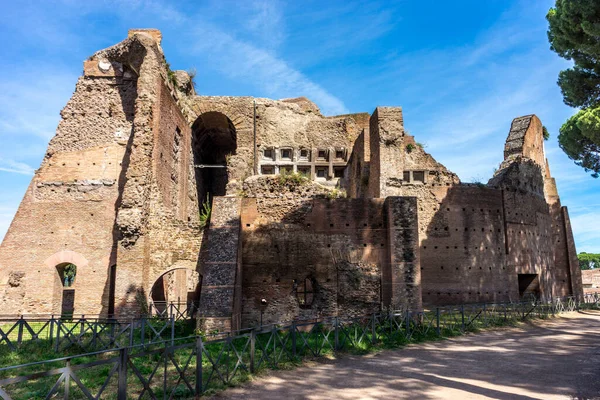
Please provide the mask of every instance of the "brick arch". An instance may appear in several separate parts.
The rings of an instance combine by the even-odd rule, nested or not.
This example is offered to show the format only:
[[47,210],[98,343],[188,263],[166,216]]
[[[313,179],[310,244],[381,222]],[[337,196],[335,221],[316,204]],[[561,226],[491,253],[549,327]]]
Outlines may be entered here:
[[[183,263],[176,263],[167,270],[160,274],[154,279],[152,281],[148,295],[150,301],[159,312],[163,311],[157,303],[166,302],[175,302],[174,299],[167,299],[164,289],[158,286],[163,285],[163,278],[169,274],[178,271],[185,271],[185,282],[183,282],[185,287],[185,293],[180,293],[180,301],[183,303],[189,303],[191,299],[197,307],[200,297],[200,289],[202,285],[202,274],[194,268],[189,267]],[[194,290],[195,294],[192,299],[188,298],[187,285],[187,273],[197,274],[198,280],[196,283],[196,287]],[[162,294],[164,298],[160,298]],[[175,289],[176,293],[179,290]]]
[[[45,260],[44,264],[48,269],[53,271],[54,280],[52,294],[52,309],[54,313],[59,313],[61,312],[63,297],[63,287],[56,269],[59,264],[71,263],[77,266],[77,276],[75,285],[77,285],[77,279],[82,277],[80,275],[83,270],[87,268],[89,262],[82,254],[68,250],[63,250],[52,255]],[[75,298],[75,306],[77,309],[77,295]],[[73,286],[74,290],[77,286]]]
[[77,269],[88,267],[89,261],[81,254],[73,251],[67,250],[62,251],[58,252],[49,257],[44,261],[44,265],[50,268],[53,268],[60,264],[69,263],[75,264],[79,268]]
[[253,118],[251,114],[253,111],[252,107],[253,107],[252,103],[249,103],[249,115],[245,115],[237,111],[232,109],[224,104],[218,103],[204,103],[200,104],[196,103],[192,108],[192,112],[188,116],[188,122],[191,126],[202,114],[210,112],[218,112],[226,116],[232,123],[238,132],[253,129]]

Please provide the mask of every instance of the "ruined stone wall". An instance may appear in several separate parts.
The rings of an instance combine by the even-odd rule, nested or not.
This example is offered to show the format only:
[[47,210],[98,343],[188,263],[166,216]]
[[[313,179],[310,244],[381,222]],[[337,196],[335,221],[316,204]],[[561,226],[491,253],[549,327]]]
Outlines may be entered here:
[[241,287],[242,283],[241,252],[241,231],[242,198],[236,197],[215,197],[212,204],[213,209],[209,228],[205,232],[205,237],[202,244],[200,266],[199,272],[203,276],[200,302],[201,308],[199,315],[198,326],[205,331],[228,331],[240,329],[241,323]]
[[[143,310],[153,283],[161,274],[174,267],[197,268],[201,237],[198,221],[198,207],[192,159],[190,128],[180,109],[185,92],[171,81],[160,45],[150,31],[131,33],[129,38],[115,46],[98,52],[84,62],[84,75],[78,82],[74,95],[61,113],[62,119],[42,164],[32,182],[11,229],[6,236],[0,252],[3,298],[9,312],[60,313],[62,288],[55,265],[77,261],[77,277],[71,289],[75,290],[74,313],[107,314],[111,310],[109,303],[114,296],[115,313],[137,313]],[[116,277],[111,277],[111,268],[115,264]],[[32,282],[51,282],[42,287]]]
[[364,141],[366,140],[364,130],[358,137],[354,143],[341,186],[346,190],[348,197],[353,198],[363,198],[367,197],[367,193],[369,182],[369,162],[365,156],[365,143],[369,148],[369,143]]
[[[577,271],[572,271],[574,246],[568,239],[570,228],[566,229],[555,185],[549,174],[549,169],[544,158],[542,128],[541,122],[534,116],[517,118],[512,123],[505,148],[505,160],[487,186],[483,184],[461,185],[457,176],[436,161],[410,136],[404,134],[400,110],[378,108],[371,117],[371,152],[370,173],[367,177],[359,168],[362,157],[360,138],[356,143],[346,172],[348,193],[351,197],[376,196],[415,196],[418,200],[419,235],[421,258],[423,300],[425,304],[446,304],[470,302],[518,300],[519,296],[519,275],[535,274],[539,277],[532,286],[543,299],[577,293]],[[362,192],[357,182],[368,179],[368,193]]]
[[[514,273],[507,269],[502,197],[501,191],[478,186],[457,185],[443,189],[447,193],[439,198],[439,203],[430,206],[434,212],[429,224],[425,226],[421,241],[423,300],[425,304],[451,304],[518,300],[518,292]],[[423,202],[423,208],[431,205]]]
[[[91,314],[106,313],[108,308],[109,276],[110,266],[115,262],[113,252],[115,246],[114,225],[122,175],[130,145],[135,102],[137,98],[137,76],[124,66],[115,65],[110,73],[105,74],[89,72],[78,80],[74,94],[61,113],[61,119],[55,137],[51,140],[46,156],[30,185],[0,249],[0,269],[2,277],[0,292],[3,309],[9,313],[60,313],[63,288],[56,269],[59,264],[73,262],[78,266],[75,284],[68,289],[75,289],[74,313]],[[15,273],[21,277],[17,285],[8,278]]]
[[161,275],[175,268],[185,268],[191,271],[199,270],[198,262],[203,233],[199,225],[199,209],[193,167],[191,144],[191,130],[168,87],[160,79],[158,91],[158,101],[155,106],[155,122],[153,128],[153,137],[154,145],[152,157],[153,182],[151,186],[149,214],[146,230],[148,259],[145,266],[148,270],[148,277],[144,287],[145,293],[150,294],[154,284]]
[[[406,286],[418,283],[418,258],[415,244],[416,228],[413,210],[400,203],[386,208],[384,199],[324,199],[328,189],[311,182],[300,184],[278,184],[275,178],[250,178],[245,185],[245,191],[250,198],[245,199],[242,215],[242,254],[243,274],[242,326],[250,326],[259,322],[262,298],[269,303],[262,308],[264,323],[301,318],[314,318],[333,315],[352,316],[378,311],[381,307],[395,301],[397,307],[406,306],[408,301],[415,301],[410,306],[418,308],[421,296]],[[301,304],[307,278],[312,283],[312,305]],[[393,283],[382,293],[382,272],[384,267]],[[399,223],[402,218],[403,225],[389,228],[389,223]],[[391,264],[390,251],[395,257]],[[394,247],[390,250],[390,241]]]
[[398,107],[377,107],[371,116],[370,121],[370,132],[369,136],[370,146],[370,159],[369,180],[368,197],[383,198],[395,194],[387,189],[395,185],[402,179],[397,174],[403,170],[401,166],[404,156],[403,141],[405,133],[403,125],[403,120],[402,109]]

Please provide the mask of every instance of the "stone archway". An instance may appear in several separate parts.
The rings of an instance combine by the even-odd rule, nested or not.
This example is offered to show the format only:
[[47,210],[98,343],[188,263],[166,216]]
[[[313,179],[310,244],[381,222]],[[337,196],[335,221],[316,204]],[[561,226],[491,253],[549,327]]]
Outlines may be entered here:
[[187,310],[197,310],[199,305],[202,280],[202,276],[197,271],[183,267],[177,267],[169,270],[158,277],[153,284],[150,292],[152,313],[163,314],[170,311],[168,308],[173,307],[181,313]]
[[200,115],[192,125],[192,145],[197,189],[199,204],[203,203],[206,199],[208,194],[212,197],[225,195],[229,180],[228,167],[228,160],[230,156],[235,155],[237,148],[237,132],[233,123],[225,114],[211,110]]

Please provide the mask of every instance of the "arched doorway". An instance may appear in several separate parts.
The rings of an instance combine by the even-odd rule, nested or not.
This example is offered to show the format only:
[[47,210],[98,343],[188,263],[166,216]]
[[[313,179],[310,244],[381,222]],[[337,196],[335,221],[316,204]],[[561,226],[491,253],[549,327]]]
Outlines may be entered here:
[[191,316],[198,310],[200,297],[201,282],[202,276],[196,271],[186,268],[175,268],[166,272],[157,279],[154,283],[151,290],[151,312],[160,315],[173,315],[180,316],[184,315]]
[[61,318],[72,318],[74,313],[75,297],[75,290],[74,286],[77,272],[77,267],[75,264],[66,262],[67,263],[62,263],[56,266],[56,270],[62,287],[61,314]]
[[196,166],[195,171],[199,205],[205,201],[209,192],[211,197],[225,195],[228,181],[227,161],[229,156],[235,154],[237,147],[237,135],[235,127],[229,118],[220,112],[207,112],[200,115],[192,126],[192,143],[194,163]]

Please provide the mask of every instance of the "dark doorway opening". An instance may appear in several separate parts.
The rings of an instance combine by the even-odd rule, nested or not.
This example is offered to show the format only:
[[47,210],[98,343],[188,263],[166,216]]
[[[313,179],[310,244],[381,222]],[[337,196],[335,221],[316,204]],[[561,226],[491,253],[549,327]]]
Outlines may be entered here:
[[112,265],[110,268],[109,277],[109,285],[108,308],[108,317],[114,317],[115,299],[116,274],[116,265]]
[[226,192],[226,187],[229,179],[227,165],[229,156],[235,154],[237,147],[237,134],[234,125],[228,117],[218,112],[208,112],[199,116],[192,126],[192,143],[194,164],[201,167],[195,167],[195,173],[199,204],[204,203],[209,193],[211,198],[215,196],[224,196]]
[[74,311],[75,289],[73,287],[75,283],[77,274],[77,265],[70,263],[63,263],[56,266],[56,270],[62,287],[61,290],[61,318],[70,319],[73,317]]
[[64,289],[62,295],[61,319],[72,319],[74,313],[74,309],[75,289]]
[[529,299],[531,298],[538,299],[540,294],[539,281],[537,274],[518,274],[519,294],[521,299]]
[[198,309],[199,305],[202,277],[198,272],[185,268],[176,268],[165,273],[158,278],[153,285],[151,290],[152,308],[153,313],[160,315],[172,315],[170,314],[193,316]]

